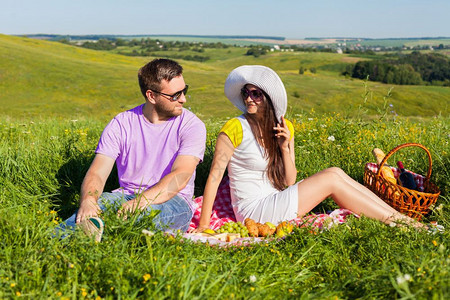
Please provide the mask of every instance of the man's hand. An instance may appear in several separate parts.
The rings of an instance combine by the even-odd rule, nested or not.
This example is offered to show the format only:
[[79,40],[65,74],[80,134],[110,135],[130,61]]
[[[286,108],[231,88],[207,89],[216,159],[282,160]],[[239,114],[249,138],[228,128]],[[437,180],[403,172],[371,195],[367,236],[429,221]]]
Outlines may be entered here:
[[139,197],[139,199],[136,198],[132,200],[127,201],[126,203],[122,204],[122,207],[118,210],[117,215],[120,218],[126,219],[128,214],[130,214],[134,213],[137,209],[142,210],[146,209],[148,205],[147,201],[141,197]]
[[139,203],[139,207],[143,209],[145,207],[149,205],[160,204],[165,202],[177,195],[180,191],[184,189],[195,171],[200,159],[194,156],[186,155],[178,155],[174,162],[170,173],[165,176],[156,184],[142,193],[141,202],[144,203]]
[[77,224],[91,217],[96,217],[98,216],[100,212],[100,208],[98,204],[94,201],[87,201],[83,203],[77,213],[76,220]]

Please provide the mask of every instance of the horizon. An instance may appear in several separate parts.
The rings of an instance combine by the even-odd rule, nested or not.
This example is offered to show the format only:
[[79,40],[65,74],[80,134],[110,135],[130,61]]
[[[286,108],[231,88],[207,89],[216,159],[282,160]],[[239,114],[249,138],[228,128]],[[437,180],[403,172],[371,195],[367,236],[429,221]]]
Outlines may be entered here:
[[292,39],[282,36],[249,35],[222,35],[210,34],[206,35],[200,34],[166,34],[168,33],[161,34],[155,33],[147,34],[143,33],[129,34],[119,34],[109,33],[105,34],[99,33],[91,34],[93,33],[83,34],[69,34],[47,33],[39,32],[41,33],[13,34],[7,34],[5,35],[18,36],[37,36],[41,35],[46,36],[75,36],[79,37],[88,36],[106,36],[119,37],[124,36],[129,37],[134,36],[138,37],[142,36],[169,37],[188,37],[211,38],[215,38],[220,37],[228,39],[232,39],[249,38],[253,39],[257,38],[266,39],[272,38],[280,39],[282,38],[286,40],[297,40],[320,39],[324,40],[327,39],[334,39],[339,40],[346,39],[350,40],[354,39],[373,40],[391,40],[414,39],[450,39],[450,35],[448,36],[421,36],[401,37],[403,36],[395,37],[386,37],[372,38],[360,36],[310,36],[302,38]]
[[450,10],[450,1],[438,0],[428,3],[417,0],[380,0],[376,2],[363,3],[355,0],[344,0],[337,2],[330,0],[320,0],[313,3],[301,1],[285,0],[276,2],[268,0],[252,0],[244,1],[230,0],[226,2],[195,0],[188,3],[180,0],[174,0],[167,3],[151,0],[136,0],[132,2],[121,0],[98,0],[94,2],[87,0],[81,0],[74,2],[63,0],[56,2],[52,0],[42,0],[38,2],[27,0],[4,0],[0,14],[0,32],[9,35],[33,35],[42,34],[65,35],[158,35],[181,36],[185,35],[216,36],[261,36],[282,37],[286,39],[329,38],[401,39],[427,37],[450,37],[450,19],[446,16]]

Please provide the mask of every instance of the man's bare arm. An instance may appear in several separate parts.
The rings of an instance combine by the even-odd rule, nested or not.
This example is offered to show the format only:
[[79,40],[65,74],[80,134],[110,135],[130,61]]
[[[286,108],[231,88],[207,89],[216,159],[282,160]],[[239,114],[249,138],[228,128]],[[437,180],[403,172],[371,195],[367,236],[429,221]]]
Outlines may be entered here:
[[193,174],[199,162],[199,158],[188,155],[180,155],[175,160],[170,173],[165,176],[156,184],[142,193],[142,195],[133,200],[129,201],[122,206],[122,209],[128,211],[134,211],[136,208],[143,209],[149,205],[163,203],[174,197],[176,195],[186,186]]
[[87,218],[98,215],[99,211],[99,207],[97,201],[103,190],[107,179],[114,165],[114,159],[101,154],[97,154],[94,159],[84,179],[81,187],[80,204],[80,208],[77,214],[76,222],[78,223]]

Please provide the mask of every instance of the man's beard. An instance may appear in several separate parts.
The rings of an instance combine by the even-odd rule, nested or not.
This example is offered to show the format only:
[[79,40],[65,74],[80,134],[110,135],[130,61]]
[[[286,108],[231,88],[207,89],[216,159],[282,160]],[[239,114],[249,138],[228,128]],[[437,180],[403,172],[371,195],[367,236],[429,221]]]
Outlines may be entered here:
[[174,107],[171,109],[170,110],[165,107],[161,105],[156,104],[154,107],[159,117],[166,118],[175,117],[181,115],[182,111],[181,109],[179,110]]

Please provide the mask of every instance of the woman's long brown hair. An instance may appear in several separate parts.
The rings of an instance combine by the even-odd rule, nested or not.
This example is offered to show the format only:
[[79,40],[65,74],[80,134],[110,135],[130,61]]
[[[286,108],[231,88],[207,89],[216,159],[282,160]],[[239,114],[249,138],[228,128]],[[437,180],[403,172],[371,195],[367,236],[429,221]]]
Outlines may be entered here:
[[278,190],[283,190],[286,186],[286,181],[285,170],[280,147],[274,133],[274,128],[278,122],[276,118],[272,102],[269,96],[263,91],[265,99],[264,104],[261,106],[263,113],[255,115],[246,113],[245,116],[249,123],[251,129],[258,143],[263,146],[265,152],[264,154],[266,159],[268,159],[267,171],[268,177],[274,187]]

